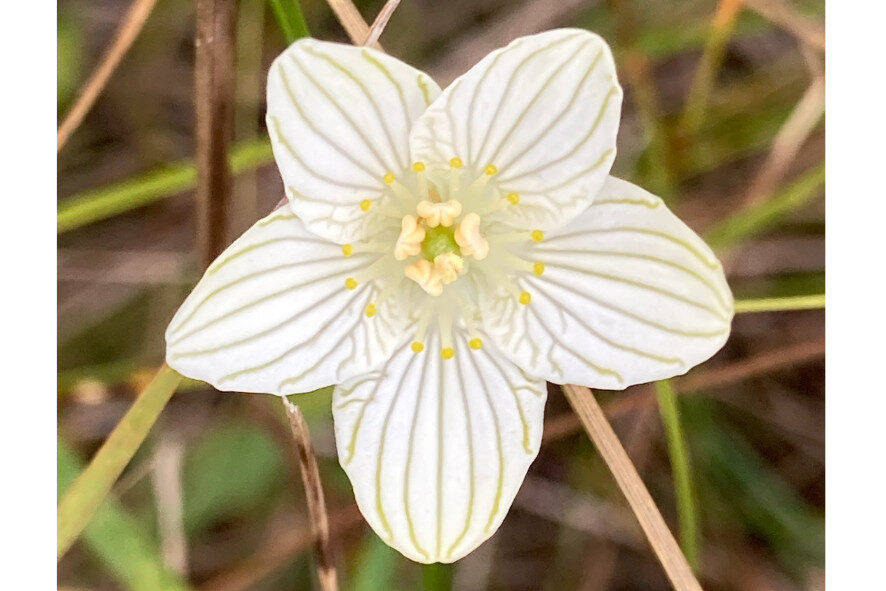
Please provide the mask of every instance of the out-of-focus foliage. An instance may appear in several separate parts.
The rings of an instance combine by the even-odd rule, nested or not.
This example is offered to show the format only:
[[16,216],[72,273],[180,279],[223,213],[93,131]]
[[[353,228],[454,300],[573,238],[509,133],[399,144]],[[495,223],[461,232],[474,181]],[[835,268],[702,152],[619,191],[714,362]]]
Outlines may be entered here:
[[[810,68],[795,36],[748,8],[739,11],[698,128],[686,145],[675,131],[720,2],[713,0],[588,0],[584,3],[537,0],[409,0],[398,8],[381,40],[387,51],[437,76],[470,68],[472,45],[487,50],[524,31],[519,23],[585,27],[603,35],[612,45],[626,92],[615,174],[645,185],[667,181],[670,204],[687,223],[724,250],[727,275],[736,297],[769,297],[824,293],[823,127],[819,122],[771,193],[757,206],[743,201],[781,128],[810,83]],[[193,255],[193,0],[159,0],[155,11],[90,114],[59,156],[59,429],[59,491],[65,488],[108,434],[163,356],[163,331],[183,295],[199,274]],[[815,358],[685,394],[675,381],[698,500],[702,584],[708,590],[811,589],[823,567],[823,363]],[[576,430],[545,443],[511,512],[494,538],[453,568],[420,568],[390,549],[359,521],[344,519],[354,497],[334,452],[329,387],[294,397],[309,421],[326,491],[342,590],[444,589],[451,578],[464,589],[668,589],[668,585],[606,469],[583,434]],[[150,437],[174,436],[185,448],[181,478],[188,581],[195,587],[274,591],[316,585],[309,544],[286,536],[305,529],[304,501],[279,401],[266,397],[219,394],[193,381],[173,398]],[[155,496],[148,467],[154,448],[150,439],[123,475],[127,487],[114,490],[59,566],[59,585],[88,589],[185,589],[184,583],[163,565]],[[292,0],[253,0],[264,7],[238,26],[245,71],[238,78],[237,128],[231,160],[236,175],[233,226],[244,228],[284,196],[264,135],[264,70],[299,30]],[[121,19],[128,3],[93,0],[62,0],[58,20],[58,105],[63,113]],[[778,358],[783,347],[824,338],[822,312],[738,315],[725,350],[692,374],[736,369],[751,356]],[[617,416],[614,425],[669,523],[677,529],[677,508],[665,441],[655,407],[638,404]],[[347,41],[325,1],[305,0],[301,6],[313,37]],[[643,62],[659,113],[645,113],[628,70]],[[779,1],[812,22],[823,23],[823,0]],[[550,391],[547,419],[559,420],[569,411],[559,392]],[[384,1],[357,1],[362,15],[370,22]],[[634,396],[635,390],[601,396],[606,406]],[[662,145],[653,150],[647,120],[658,126]]]

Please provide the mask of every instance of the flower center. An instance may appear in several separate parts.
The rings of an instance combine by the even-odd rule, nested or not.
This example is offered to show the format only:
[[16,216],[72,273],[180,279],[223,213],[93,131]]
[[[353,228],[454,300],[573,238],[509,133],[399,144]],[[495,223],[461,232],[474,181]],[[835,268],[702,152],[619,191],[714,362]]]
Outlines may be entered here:
[[421,244],[421,256],[430,261],[434,260],[436,256],[448,253],[453,253],[459,256],[462,254],[454,236],[455,228],[439,226],[438,227],[425,229],[425,237]]
[[394,255],[397,260],[406,260],[412,257],[421,257],[404,267],[404,274],[417,283],[429,294],[436,296],[441,294],[444,285],[456,281],[465,268],[463,257],[471,255],[480,261],[488,252],[488,243],[480,232],[480,217],[474,212],[461,217],[463,208],[459,200],[453,199],[441,202],[437,190],[429,190],[428,195],[435,201],[423,200],[416,205],[417,216],[409,214],[401,219],[401,231],[395,246]]

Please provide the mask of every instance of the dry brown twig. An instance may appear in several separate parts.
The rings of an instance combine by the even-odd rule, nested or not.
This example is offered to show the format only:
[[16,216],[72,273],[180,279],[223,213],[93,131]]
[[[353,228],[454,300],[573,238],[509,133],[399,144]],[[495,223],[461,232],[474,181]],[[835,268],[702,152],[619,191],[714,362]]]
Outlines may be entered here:
[[[354,45],[363,45],[365,40],[369,39],[370,29],[353,2],[349,0],[326,0]],[[384,50],[377,41],[370,46],[379,50]]]
[[126,54],[155,6],[157,0],[134,0],[127,12],[112,41],[98,65],[93,71],[78,93],[77,98],[57,129],[57,153],[61,149],[86,116],[118,65]]
[[196,16],[195,111],[197,183],[195,194],[197,207],[197,242],[203,267],[207,267],[223,250],[227,244],[227,221],[232,184],[228,153],[233,131],[235,98],[235,32],[236,4],[235,0],[196,0]]
[[661,563],[675,591],[701,591],[701,587],[694,575],[691,568],[629,457],[617,437],[591,391],[586,387],[568,384],[561,388],[568,401],[579,418],[629,503],[654,551]]
[[789,166],[824,114],[825,108],[825,80],[823,74],[815,77],[810,85],[774,138],[770,151],[759,172],[755,178],[744,200],[745,207],[757,204],[764,200],[774,192]]
[[315,454],[310,439],[309,429],[299,408],[284,396],[282,400],[290,423],[293,439],[297,449],[301,476],[306,494],[306,499],[311,530],[314,540],[318,566],[318,576],[322,591],[334,591],[338,588],[336,571],[329,545],[329,525],[324,496]]
[[367,46],[376,46],[379,38],[387,25],[394,11],[399,5],[401,0],[388,0],[378,14],[365,38],[360,45]]
[[799,13],[785,0],[744,0],[746,5],[770,21],[786,30],[795,36],[802,42],[819,51],[825,51],[825,31],[823,26],[809,18]]

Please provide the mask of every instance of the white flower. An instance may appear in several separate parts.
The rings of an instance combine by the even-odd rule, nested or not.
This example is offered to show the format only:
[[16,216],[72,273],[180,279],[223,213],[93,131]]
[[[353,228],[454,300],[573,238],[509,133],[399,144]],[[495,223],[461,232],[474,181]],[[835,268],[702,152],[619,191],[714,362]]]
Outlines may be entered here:
[[167,333],[169,365],[186,375],[207,381],[222,390],[291,394],[335,383],[333,407],[338,454],[366,520],[386,542],[417,562],[454,562],[486,540],[501,523],[540,445],[547,381],[613,389],[681,374],[718,351],[728,336],[734,305],[720,265],[710,249],[654,195],[610,175],[622,97],[610,50],[600,37],[582,30],[563,29],[522,38],[490,54],[443,92],[422,72],[375,50],[306,39],[295,43],[275,61],[269,73],[267,122],[289,203],[255,224],[214,262],[173,319]]

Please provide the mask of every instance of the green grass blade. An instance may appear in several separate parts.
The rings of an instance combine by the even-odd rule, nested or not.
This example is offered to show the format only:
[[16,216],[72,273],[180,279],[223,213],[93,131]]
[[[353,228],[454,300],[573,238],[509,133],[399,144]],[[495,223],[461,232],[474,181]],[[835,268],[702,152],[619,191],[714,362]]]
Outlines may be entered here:
[[299,0],[269,0],[273,13],[278,24],[286,39],[287,43],[291,43],[300,38],[310,36],[308,28],[300,6]]
[[812,169],[765,201],[746,208],[732,215],[716,225],[705,234],[705,240],[714,249],[721,249],[732,245],[771,225],[786,214],[802,206],[819,192],[825,182],[825,166],[821,164]]
[[766,298],[739,300],[735,300],[735,313],[743,313],[783,311],[815,309],[825,308],[825,294],[814,294],[812,295],[806,295]]
[[[810,505],[742,435],[715,414],[716,406],[700,395],[684,398],[684,423],[689,433],[707,494],[716,494],[741,525],[772,549],[781,562],[798,576],[805,576],[810,566],[824,567],[824,516]],[[712,511],[718,511],[711,498],[704,506]],[[716,513],[711,517],[723,522],[728,516]]]
[[693,490],[691,464],[678,409],[676,396],[670,382],[666,379],[655,383],[659,408],[666,438],[677,505],[680,545],[692,569],[698,571],[698,563],[700,540],[699,522],[695,504],[696,498]]
[[[144,206],[193,188],[196,184],[196,168],[191,159],[170,164],[158,170],[101,188],[84,192],[68,198],[60,203],[57,210],[57,233],[61,233]],[[256,169],[274,160],[268,140],[262,139],[239,144],[232,150],[229,157],[233,175]]]
[[62,498],[58,506],[58,522],[57,556],[61,558],[84,528],[140,445],[178,385],[182,378],[177,372],[164,365],[134,403],[114,429],[85,470],[77,477]]
[[[115,499],[108,497],[97,508],[92,519],[83,532],[83,538],[90,552],[95,555],[121,585],[132,591],[186,591],[190,588],[181,578],[166,567],[159,553],[142,524],[124,509]],[[82,462],[76,454],[60,437],[57,442],[57,483],[59,495],[68,489],[82,469]]]

